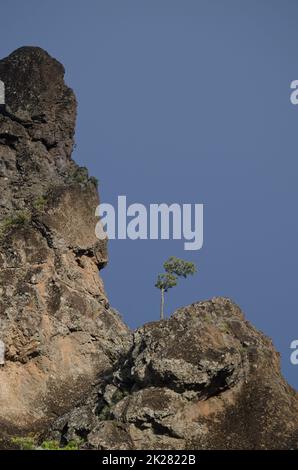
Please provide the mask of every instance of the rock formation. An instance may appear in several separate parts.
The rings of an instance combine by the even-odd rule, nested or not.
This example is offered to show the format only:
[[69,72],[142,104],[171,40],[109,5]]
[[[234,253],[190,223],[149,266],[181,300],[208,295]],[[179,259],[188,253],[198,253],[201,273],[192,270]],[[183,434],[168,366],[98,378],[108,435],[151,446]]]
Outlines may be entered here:
[[57,420],[52,429],[50,437],[64,443],[84,435],[85,441],[84,448],[103,449],[272,449],[298,448],[298,394],[286,384],[280,373],[279,358],[270,340],[245,320],[239,308],[227,298],[215,298],[210,301],[197,303],[179,310],[168,320],[148,324],[134,332],[132,346],[129,352],[123,355],[114,368],[101,379],[91,395],[69,413]]
[[128,330],[119,317],[109,306],[98,271],[107,263],[106,245],[96,239],[94,231],[96,222],[95,209],[98,204],[96,181],[88,176],[86,169],[78,167],[71,159],[76,113],[76,101],[73,91],[64,84],[64,67],[40,48],[22,47],[0,62],[0,78],[5,83],[6,106],[0,110],[0,176],[1,186],[0,209],[0,339],[5,343],[6,353],[5,365],[0,368],[0,432],[13,434],[36,430],[68,408],[88,391],[97,374],[113,364],[125,343]]
[[12,436],[34,433],[42,440],[56,440],[62,446],[77,440],[83,449],[257,449],[298,448],[298,394],[287,385],[280,373],[279,358],[270,340],[248,323],[238,307],[228,299],[220,298],[194,304],[179,310],[168,320],[150,323],[131,333],[116,312],[110,307],[98,272],[107,262],[106,244],[95,238],[95,209],[98,204],[96,181],[89,177],[86,169],[78,167],[71,158],[76,114],[76,100],[72,91],[64,84],[64,67],[39,48],[23,47],[0,62],[0,78],[5,84],[5,106],[0,106],[0,340],[5,344],[5,362],[0,368],[0,447],[9,447]]

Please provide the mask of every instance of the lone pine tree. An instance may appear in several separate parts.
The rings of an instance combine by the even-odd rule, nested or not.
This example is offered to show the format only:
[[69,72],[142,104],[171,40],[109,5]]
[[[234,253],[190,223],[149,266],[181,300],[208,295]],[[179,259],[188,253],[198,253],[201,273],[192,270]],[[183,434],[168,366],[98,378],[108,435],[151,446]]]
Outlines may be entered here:
[[166,272],[158,275],[157,281],[155,287],[161,290],[160,320],[164,320],[164,293],[168,291],[171,288],[177,285],[178,279],[180,277],[187,278],[188,275],[193,275],[196,271],[196,267],[194,263],[186,261],[182,259],[172,256],[163,264],[163,266]]

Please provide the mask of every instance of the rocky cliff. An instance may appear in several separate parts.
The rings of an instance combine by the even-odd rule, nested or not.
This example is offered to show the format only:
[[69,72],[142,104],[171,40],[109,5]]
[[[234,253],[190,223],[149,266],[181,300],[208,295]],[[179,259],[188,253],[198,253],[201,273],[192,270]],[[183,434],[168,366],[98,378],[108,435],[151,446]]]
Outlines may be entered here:
[[85,441],[84,448],[101,449],[272,449],[298,448],[298,404],[297,393],[287,385],[280,374],[279,359],[271,341],[246,321],[239,308],[227,298],[216,298],[210,301],[197,303],[178,310],[169,320],[147,324],[133,334],[131,349],[101,379],[87,400],[56,421],[49,436],[64,444],[83,435]]
[[298,394],[287,385],[280,373],[279,358],[270,340],[248,323],[238,307],[228,299],[220,298],[193,304],[179,310],[167,321],[150,323],[131,333],[116,312],[110,308],[98,271],[107,263],[106,243],[97,241],[94,231],[96,221],[94,215],[98,200],[96,181],[90,178],[86,169],[78,167],[71,158],[76,112],[76,101],[73,92],[64,84],[64,67],[39,48],[26,47],[18,50],[0,62],[0,78],[6,87],[6,106],[0,108],[0,171],[1,187],[0,212],[0,339],[5,345],[5,364],[0,367],[0,429],[1,447],[10,446],[12,436],[34,434],[38,441],[55,440],[62,446],[77,440],[82,448],[102,449],[249,449],[298,448]]
[[6,360],[0,371],[0,420],[1,432],[17,433],[37,429],[67,409],[88,391],[97,374],[113,365],[126,341],[127,329],[119,317],[109,306],[98,271],[107,263],[106,245],[95,238],[95,209],[99,202],[95,180],[89,177],[86,169],[78,167],[71,159],[76,113],[76,101],[73,91],[64,84],[64,67],[40,48],[23,47],[0,62],[0,78],[5,84],[6,106],[0,110],[0,177],[1,185],[0,208],[0,338],[6,347]]

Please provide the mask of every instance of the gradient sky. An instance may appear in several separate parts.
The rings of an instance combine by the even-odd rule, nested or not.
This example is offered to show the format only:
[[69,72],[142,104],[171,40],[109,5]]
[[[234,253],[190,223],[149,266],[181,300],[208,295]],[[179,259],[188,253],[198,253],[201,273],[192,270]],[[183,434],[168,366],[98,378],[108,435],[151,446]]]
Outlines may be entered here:
[[166,296],[166,310],[168,314],[179,306],[220,295],[232,297],[241,307],[250,321],[272,338],[277,349],[281,352],[283,371],[290,383],[298,389],[298,367],[290,364],[290,342],[298,337],[297,286],[297,202],[298,190],[297,135],[298,107],[290,103],[290,82],[298,78],[298,2],[294,0],[90,0],[53,0],[45,2],[38,0],[1,2],[0,56],[4,57],[18,47],[25,45],[40,45],[65,65],[67,82],[75,91],[79,102],[75,159],[99,179],[102,202],[115,203],[118,195],[127,195],[128,201],[146,204],[162,202],[205,203],[204,249],[196,252],[184,251],[182,241],[110,241],[110,264],[102,273],[111,304],[119,310],[130,326],[135,327],[159,317],[159,293],[154,286],[156,276],[167,256],[174,255],[194,261],[200,270],[191,280],[183,281]]

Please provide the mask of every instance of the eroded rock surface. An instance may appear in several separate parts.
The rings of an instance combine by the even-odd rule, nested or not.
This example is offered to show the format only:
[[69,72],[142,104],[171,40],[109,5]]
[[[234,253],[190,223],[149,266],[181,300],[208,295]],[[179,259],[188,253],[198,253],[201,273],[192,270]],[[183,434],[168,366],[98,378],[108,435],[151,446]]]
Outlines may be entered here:
[[72,90],[64,84],[64,67],[40,48],[24,47],[0,62],[0,78],[6,86],[6,107],[0,106],[0,340],[5,343],[5,363],[0,369],[0,447],[11,447],[11,436],[35,434],[41,443],[43,439],[57,440],[62,446],[75,439],[83,449],[254,449],[298,448],[298,414],[297,393],[287,385],[280,373],[279,357],[270,341],[245,320],[239,308],[228,299],[220,298],[194,304],[179,310],[167,321],[150,323],[131,334],[117,313],[110,307],[98,272],[107,262],[106,244],[97,240],[94,233],[96,221],[94,213],[99,200],[95,181],[71,159],[76,113],[76,100]]
[[198,303],[179,310],[167,321],[150,323],[135,332],[131,349],[121,359],[110,374],[103,377],[85,403],[79,404],[73,411],[58,419],[52,429],[50,436],[64,443],[83,436],[85,441],[83,447],[97,449],[254,449],[298,448],[298,406],[297,393],[287,385],[280,374],[279,359],[271,341],[245,320],[239,308],[227,298],[216,298],[210,301]]
[[6,347],[5,365],[0,368],[0,426],[2,435],[31,432],[44,426],[56,416],[66,411],[89,390],[97,375],[113,365],[123,348],[128,347],[129,337],[128,330],[117,313],[110,308],[98,272],[107,262],[106,245],[95,238],[95,209],[99,202],[96,181],[89,177],[86,169],[78,167],[71,158],[76,114],[76,101],[73,91],[64,84],[64,67],[40,48],[23,47],[0,62],[0,77],[6,88],[6,106],[0,110],[0,336]]

